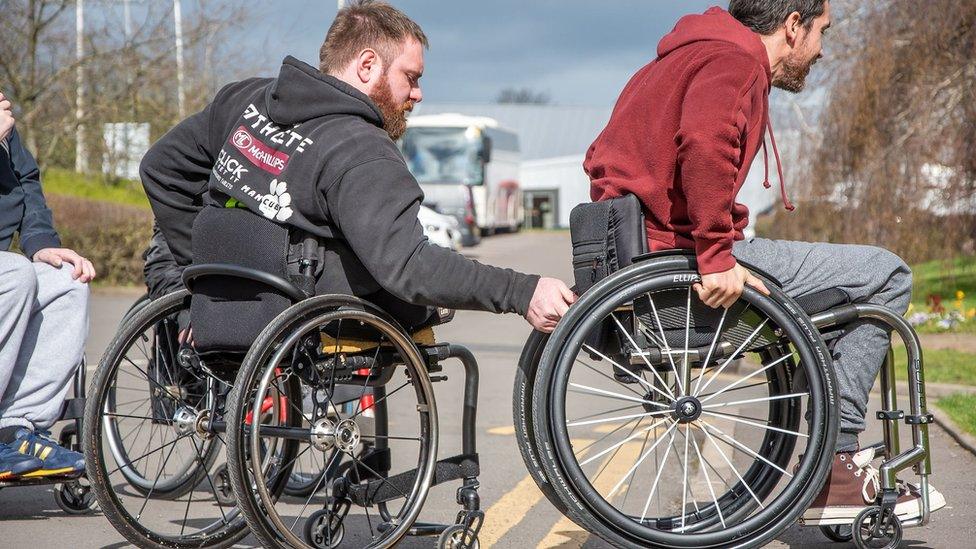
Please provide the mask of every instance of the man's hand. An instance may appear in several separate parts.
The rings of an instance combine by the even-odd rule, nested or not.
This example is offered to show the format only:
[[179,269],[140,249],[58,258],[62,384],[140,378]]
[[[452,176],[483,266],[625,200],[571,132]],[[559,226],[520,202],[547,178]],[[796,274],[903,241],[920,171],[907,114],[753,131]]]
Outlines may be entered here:
[[738,300],[744,290],[744,285],[748,284],[764,294],[769,296],[769,291],[763,282],[738,263],[731,269],[724,272],[702,275],[702,280],[700,284],[696,283],[693,287],[698,294],[701,301],[708,306],[716,309],[720,307],[729,308]]
[[0,141],[4,140],[10,135],[15,125],[15,120],[12,113],[12,103],[0,92]]
[[87,283],[91,281],[95,278],[96,274],[95,270],[91,262],[72,250],[63,248],[46,248],[37,252],[32,259],[33,261],[46,263],[55,267],[59,268],[66,262],[74,266],[72,277],[82,283]]
[[525,318],[536,330],[546,333],[550,333],[554,330],[556,325],[571,305],[576,301],[577,297],[561,280],[550,278],[541,278],[535,290]]

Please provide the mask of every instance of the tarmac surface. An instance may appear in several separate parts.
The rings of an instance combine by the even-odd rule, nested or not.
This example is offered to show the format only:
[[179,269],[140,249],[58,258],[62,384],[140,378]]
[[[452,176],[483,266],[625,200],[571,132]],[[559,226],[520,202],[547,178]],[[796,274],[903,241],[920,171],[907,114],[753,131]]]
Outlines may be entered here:
[[[480,406],[478,412],[478,439],[482,468],[480,493],[487,516],[481,539],[482,547],[522,548],[527,547],[594,548],[610,546],[565,519],[542,495],[528,475],[517,448],[511,411],[512,388],[517,359],[530,329],[525,320],[513,315],[497,316],[484,313],[460,312],[452,323],[437,329],[437,340],[467,345],[475,353],[481,368]],[[14,548],[79,547],[123,547],[128,545],[100,513],[89,516],[68,516],[55,505],[52,486],[6,488],[0,491],[1,546]],[[932,482],[948,499],[947,507],[933,515],[930,526],[905,530],[905,547],[976,547],[976,458],[956,444],[941,428],[932,424],[931,439],[934,450]],[[564,232],[542,233],[532,232],[515,235],[501,235],[486,239],[480,246],[464,250],[466,254],[482,262],[571,280],[569,234]],[[88,349],[89,366],[92,370],[115,331],[119,318],[140,293],[136,290],[96,290],[92,306],[91,338]],[[461,377],[449,364],[444,366],[450,380],[435,385],[441,420],[440,452],[441,457],[460,453],[460,411]],[[433,488],[420,519],[439,522],[451,522],[458,507],[454,502],[455,483]],[[816,528],[793,526],[768,547],[821,547],[829,543]],[[401,547],[433,547],[433,538],[407,538]],[[880,439],[880,429],[874,424],[865,439]],[[242,546],[255,546],[255,540],[249,537]],[[876,397],[868,410],[880,409]],[[854,545],[833,544],[840,548]]]

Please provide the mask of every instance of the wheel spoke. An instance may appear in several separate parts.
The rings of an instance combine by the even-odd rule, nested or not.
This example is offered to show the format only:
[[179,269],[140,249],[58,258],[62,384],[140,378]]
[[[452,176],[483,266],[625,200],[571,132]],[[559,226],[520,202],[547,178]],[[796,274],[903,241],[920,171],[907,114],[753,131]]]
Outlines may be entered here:
[[764,429],[802,437],[808,438],[808,435],[798,432],[771,426],[747,420],[733,414],[724,414],[703,410],[702,413],[714,416],[722,417],[732,421]]
[[[156,476],[152,486],[144,499],[142,506],[137,514],[136,519],[138,521],[145,509],[155,489],[162,474],[162,468],[156,473]],[[168,462],[175,448],[175,443],[180,439],[177,439],[170,443],[171,447],[164,462]],[[107,473],[106,477],[110,476],[113,473]],[[160,450],[164,447],[161,447],[156,450]]]
[[141,455],[137,458],[128,460],[126,464],[120,466],[106,473],[106,477],[111,475],[126,467],[138,462],[165,449],[170,446],[174,445],[182,439],[194,435],[190,434],[181,435],[177,438],[153,450]]
[[580,421],[589,419],[610,413],[613,413],[621,411],[639,407],[641,405],[635,404],[633,405],[629,405],[614,409],[604,411],[587,415],[570,421]]
[[704,391],[739,354],[749,345],[753,342],[760,332],[765,326],[770,319],[765,318],[746,339],[725,361],[699,389],[699,394]]
[[655,429],[659,425],[667,421],[667,417],[655,423],[648,427],[644,428],[644,430],[639,433],[631,435],[621,441],[594,455],[579,463],[580,467],[582,467],[598,458],[632,440],[642,435],[644,431]]
[[735,387],[749,379],[775,366],[792,357],[792,353],[785,355],[767,365],[764,365],[763,368],[759,369],[740,379],[720,390],[711,394],[705,398],[701,398],[701,402],[703,403]]
[[648,299],[651,305],[655,320],[660,332],[661,340],[664,344],[664,350],[667,355],[670,364],[677,380],[679,375],[671,354],[671,350],[663,330],[663,326],[661,322],[653,299],[648,294]]
[[[309,495],[291,527],[291,529],[294,529],[303,516],[308,506],[320,488],[323,482],[328,476],[323,474],[319,479]],[[326,467],[326,471],[330,467],[335,459],[343,453],[340,452],[335,452],[331,458],[329,463]],[[331,517],[329,517],[329,525],[331,529]]]
[[719,504],[713,488],[707,470],[707,466],[705,466],[705,460],[699,447],[697,441],[692,440],[692,444],[694,448],[700,464],[703,465],[701,469],[705,477],[707,487],[710,493],[723,528],[727,527]]
[[626,419],[655,416],[665,414],[671,414],[671,409],[666,410],[621,416],[586,421],[568,422],[566,427],[573,427],[597,424],[618,421]]
[[797,393],[782,395],[777,395],[766,397],[723,403],[705,405],[701,406],[703,410],[731,406],[753,403],[764,402],[786,399],[797,398],[810,395],[807,391],[802,393]]
[[793,475],[741,443],[726,434],[720,429],[700,419],[700,423],[707,429],[713,429],[721,438],[725,442],[735,446],[756,458],[762,461],[768,465],[791,478],[793,477]]
[[687,509],[688,472],[688,462],[689,438],[688,430],[690,425],[686,423],[684,453],[683,464],[683,477],[682,484],[683,488],[682,492],[681,523],[681,528],[683,529],[686,523]]
[[[677,429],[672,429],[669,442],[664,457],[661,461],[651,488],[641,515],[640,522],[643,523],[647,515],[651,500],[655,492],[672,449]],[[676,427],[679,423],[675,423],[672,427]]]
[[[626,389],[632,393],[642,398],[644,395],[632,388],[630,384],[626,384],[610,376],[591,365],[583,361],[578,356],[575,361],[591,370],[601,376]],[[629,375],[632,372],[628,372]]]
[[688,359],[690,335],[691,307],[692,286],[688,286],[687,295],[685,337],[684,350],[681,376],[678,380],[680,390],[682,395],[690,394],[690,387],[685,387],[686,381],[690,382],[689,362]]
[[[647,451],[642,453],[631,468],[624,474],[618,482],[608,494],[606,499],[608,500],[616,493],[626,480],[629,477],[635,474],[637,469],[646,458],[679,424],[675,422],[663,433]],[[650,429],[647,434],[650,434]]]
[[[611,316],[617,325],[620,332],[624,334],[636,353],[641,357],[649,369],[662,385],[667,392],[667,396],[671,401],[675,400],[675,395],[668,389],[667,385],[645,355],[632,337],[629,332],[615,316],[611,314]],[[641,378],[637,378],[643,385],[664,395],[661,391],[649,384]]]
[[224,512],[224,508],[218,496],[216,488],[211,475],[203,460],[200,448],[195,440],[191,438],[193,444],[197,462],[204,470],[209,484],[215,500],[217,502],[222,518],[224,525],[228,524],[227,516]]
[[700,426],[696,426],[702,431],[725,462],[748,492],[761,508],[765,508],[763,504],[753,491],[749,485],[744,479],[724,451],[715,441],[711,434],[707,430]]
[[696,379],[694,388],[692,394],[698,395],[700,385],[712,356],[717,343],[720,338],[724,324],[729,309],[723,308],[723,310],[718,327],[714,335],[705,359],[700,370],[699,374]]
[[581,390],[579,391],[569,391],[572,392],[579,392],[583,394],[593,394],[596,396],[603,396],[607,398],[613,398],[661,407],[667,407],[666,405],[644,399],[631,397],[624,395],[575,383],[568,383],[572,386]]

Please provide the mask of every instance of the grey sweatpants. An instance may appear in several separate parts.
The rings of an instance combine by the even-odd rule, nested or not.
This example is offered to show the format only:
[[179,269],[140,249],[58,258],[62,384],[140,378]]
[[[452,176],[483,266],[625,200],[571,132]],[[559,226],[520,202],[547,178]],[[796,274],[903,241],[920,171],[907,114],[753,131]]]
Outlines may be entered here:
[[37,429],[49,429],[57,419],[75,371],[81,361],[88,332],[89,286],[72,279],[72,265],[66,264],[59,269],[44,263],[33,263],[22,255],[3,251],[0,255],[0,428],[21,425]]
[[[886,250],[871,246],[783,241],[756,238],[734,243],[733,256],[766,272],[782,282],[784,291],[793,298],[832,288],[838,288],[846,292],[852,302],[870,303],[885,306],[903,315],[911,301],[912,277],[910,269],[900,257]],[[840,431],[837,450],[849,450],[856,446],[858,433],[864,430],[869,393],[879,372],[889,346],[890,333],[870,322],[859,322],[848,327],[843,336],[836,341],[833,354],[840,404]]]

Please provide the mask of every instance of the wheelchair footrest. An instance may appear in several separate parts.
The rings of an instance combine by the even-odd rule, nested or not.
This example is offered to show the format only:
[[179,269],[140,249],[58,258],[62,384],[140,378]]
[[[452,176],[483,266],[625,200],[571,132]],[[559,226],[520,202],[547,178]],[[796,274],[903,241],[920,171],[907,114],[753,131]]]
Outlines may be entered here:
[[[366,507],[371,505],[401,498],[410,493],[416,480],[417,470],[411,470],[387,478],[370,480],[366,483],[356,484],[349,487],[348,497],[358,506]],[[477,454],[463,454],[437,461],[434,472],[432,486],[451,481],[471,477],[477,477],[480,473],[479,459]]]

